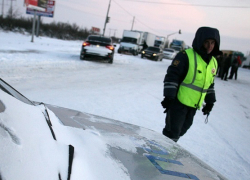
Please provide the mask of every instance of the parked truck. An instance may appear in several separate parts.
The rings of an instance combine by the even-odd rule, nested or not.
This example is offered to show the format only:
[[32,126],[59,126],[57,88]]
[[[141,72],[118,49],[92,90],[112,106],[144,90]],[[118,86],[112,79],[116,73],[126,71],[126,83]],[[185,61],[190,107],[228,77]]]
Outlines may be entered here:
[[143,36],[144,32],[131,30],[124,30],[123,32],[123,36],[120,42],[120,46],[118,50],[118,53],[129,53],[135,55],[135,56],[139,54],[142,48],[143,44]]
[[167,38],[162,36],[156,36],[154,46],[157,47],[161,47],[159,48],[163,49],[168,47],[168,43],[169,43]]
[[128,53],[132,54],[136,56],[137,55],[146,47],[151,46],[155,46],[155,43],[156,35],[149,32],[140,31],[134,30],[124,30],[123,32],[123,36],[120,42],[120,46],[118,50],[118,53]]
[[154,46],[155,44],[156,35],[149,32],[144,32],[143,35],[143,44],[145,42],[147,46]]
[[180,40],[173,39],[171,43],[170,44],[170,48],[174,49],[178,51],[181,51],[186,49],[186,45],[184,41]]

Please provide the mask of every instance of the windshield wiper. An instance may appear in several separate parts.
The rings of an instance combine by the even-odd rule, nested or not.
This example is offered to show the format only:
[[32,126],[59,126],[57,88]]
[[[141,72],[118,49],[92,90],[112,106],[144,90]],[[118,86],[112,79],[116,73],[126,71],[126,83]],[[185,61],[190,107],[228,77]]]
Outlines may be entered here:
[[54,139],[55,141],[56,139],[56,137],[52,127],[52,125],[48,111],[46,105],[42,102],[37,105],[43,105],[44,107],[44,111],[42,111],[43,114],[49,127],[51,132]]

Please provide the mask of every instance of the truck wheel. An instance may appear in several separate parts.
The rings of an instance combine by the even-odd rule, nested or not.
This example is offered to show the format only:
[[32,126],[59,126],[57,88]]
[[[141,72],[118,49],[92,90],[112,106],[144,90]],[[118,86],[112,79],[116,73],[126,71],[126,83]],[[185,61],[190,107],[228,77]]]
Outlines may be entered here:
[[138,55],[137,51],[134,50],[132,54],[135,56],[137,56]]

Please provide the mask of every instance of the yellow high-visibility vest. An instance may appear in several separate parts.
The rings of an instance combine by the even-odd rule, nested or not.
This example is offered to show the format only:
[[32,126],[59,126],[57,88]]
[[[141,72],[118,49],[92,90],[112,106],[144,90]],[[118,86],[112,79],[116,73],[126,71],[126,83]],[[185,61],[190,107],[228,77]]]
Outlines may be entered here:
[[180,85],[177,96],[179,101],[183,104],[187,106],[195,108],[200,109],[207,93],[208,89],[213,82],[214,82],[214,78],[216,74],[218,65],[217,66],[217,61],[213,56],[208,65],[204,60],[203,60],[201,56],[192,49],[187,49],[186,52],[187,55],[189,60],[189,68],[186,76],[184,80]]

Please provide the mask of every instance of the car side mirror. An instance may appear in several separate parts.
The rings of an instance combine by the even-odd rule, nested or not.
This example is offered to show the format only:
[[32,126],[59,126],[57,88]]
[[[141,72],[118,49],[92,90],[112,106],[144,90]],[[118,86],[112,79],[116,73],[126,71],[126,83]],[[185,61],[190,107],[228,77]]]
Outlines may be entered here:
[[115,47],[116,47],[116,44],[112,45]]

